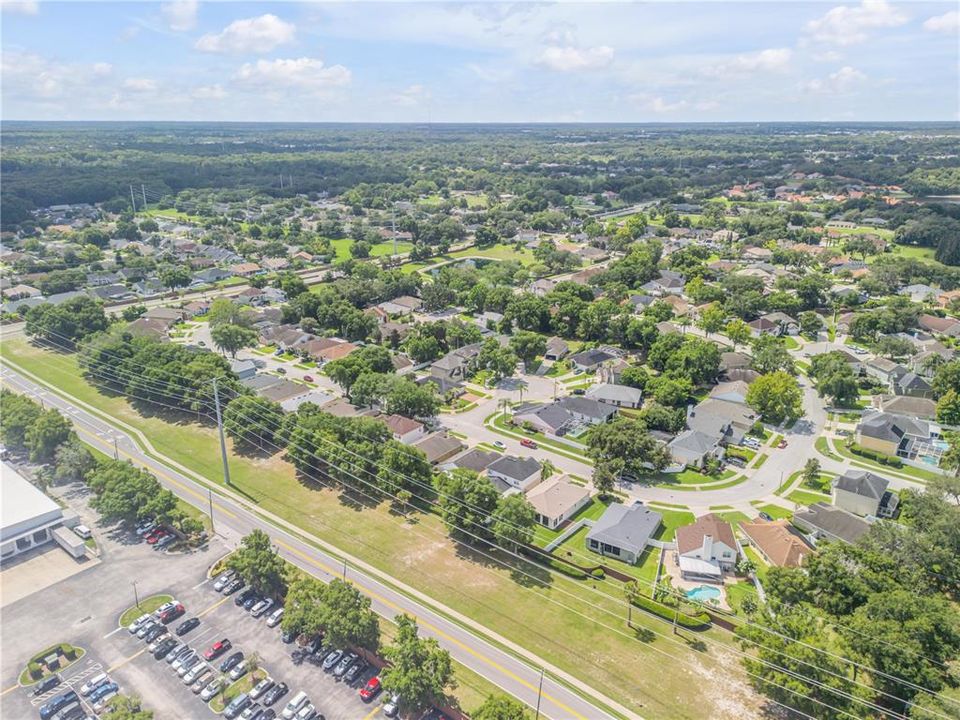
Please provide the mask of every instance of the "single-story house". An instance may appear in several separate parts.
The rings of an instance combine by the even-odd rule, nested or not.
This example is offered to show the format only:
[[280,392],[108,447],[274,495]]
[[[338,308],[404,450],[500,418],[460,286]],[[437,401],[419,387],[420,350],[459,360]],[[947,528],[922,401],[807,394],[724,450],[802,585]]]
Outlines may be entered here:
[[501,457],[500,453],[484,450],[481,448],[472,448],[447,461],[441,468],[445,470],[451,470],[457,468],[468,469],[478,473],[482,473],[496,460]]
[[891,384],[893,392],[897,395],[921,398],[930,398],[933,394],[933,390],[931,384],[923,377],[911,371],[893,378]]
[[719,383],[710,392],[709,397],[745,405],[746,403],[746,396],[749,389],[749,383],[740,380]]
[[920,328],[929,332],[954,337],[960,337],[960,322],[952,318],[942,318],[927,314],[923,314],[919,316],[917,321]]
[[909,297],[912,302],[919,303],[931,302],[939,296],[940,290],[929,285],[923,284],[911,284],[900,289],[897,294]]
[[234,359],[230,361],[231,370],[242,380],[253,377],[257,372],[257,368],[253,361],[246,359]]
[[522,458],[508,455],[504,455],[493,461],[486,469],[487,476],[492,480],[501,480],[512,488],[524,491],[541,482],[541,465],[537,460],[531,457]]
[[606,556],[611,556],[629,564],[635,564],[645,551],[647,543],[660,527],[662,520],[661,514],[641,504],[611,504],[595,523],[586,536],[586,546],[588,550]]
[[423,303],[419,298],[408,296],[401,296],[380,303],[376,306],[387,312],[390,315],[408,315],[413,313],[419,309]]
[[597,348],[585,350],[572,355],[570,359],[574,367],[583,371],[589,371],[594,370],[605,362],[619,357],[618,355],[605,349]]
[[721,442],[731,444],[741,444],[746,434],[753,426],[757,419],[755,413],[749,406],[727,400],[708,398],[697,405],[688,408],[687,419],[687,424],[690,429],[697,430],[709,436],[720,438]]
[[555,336],[547,339],[546,350],[544,356],[544,360],[554,361],[558,361],[565,357],[569,352],[569,346],[565,340]]
[[288,398],[280,402],[281,408],[286,412],[295,412],[304,404],[309,403],[321,407],[331,401],[332,397],[328,394],[315,389],[310,389],[308,392]]
[[356,417],[362,414],[358,408],[342,398],[333,398],[321,406],[322,411],[335,417]]
[[710,513],[699,518],[693,523],[676,529],[677,562],[683,578],[689,580],[698,580],[721,581],[724,572],[730,572],[735,569],[738,555],[737,545],[731,525],[715,514]]
[[805,557],[812,553],[813,549],[797,531],[793,529],[789,521],[784,519],[772,521],[758,520],[740,523],[740,529],[749,538],[751,546],[758,552],[765,561],[772,565],[783,567],[800,567]]
[[848,470],[833,481],[833,501],[834,505],[852,513],[863,516],[891,517],[895,515],[899,500],[897,495],[888,491],[889,480],[869,471]]
[[864,363],[864,370],[867,376],[872,377],[886,384],[892,384],[894,379],[907,373],[907,369],[895,362],[886,358],[880,357],[875,357],[868,360]]
[[530,490],[526,494],[527,499],[536,511],[536,521],[551,530],[558,528],[582,508],[590,503],[591,494],[588,488],[574,483],[563,476],[544,481]]
[[863,519],[842,508],[820,502],[797,511],[793,517],[793,522],[797,527],[813,536],[813,540],[824,539],[831,541],[840,541],[852,544],[869,531],[871,525]]
[[281,381],[259,391],[259,395],[264,398],[281,404],[287,400],[308,394],[311,389],[309,386],[283,379]]
[[642,391],[638,388],[622,385],[605,383],[592,386],[586,393],[587,398],[618,407],[639,408],[642,403]]
[[929,398],[914,397],[903,395],[886,394],[886,395],[873,396],[872,400],[874,407],[883,412],[916,417],[920,419],[933,420],[936,416],[936,402]]
[[730,351],[728,352],[722,352],[720,362],[719,369],[722,373],[726,373],[732,370],[741,369],[749,369],[752,364],[752,358],[748,355],[741,352]]
[[423,452],[430,463],[436,465],[452,457],[463,450],[465,446],[459,439],[444,432],[436,432],[417,441],[413,446]]
[[687,430],[679,434],[668,443],[667,447],[675,464],[666,471],[681,472],[686,467],[701,469],[710,457],[722,457],[724,450],[719,446],[720,437],[716,435],[711,435],[695,430]]

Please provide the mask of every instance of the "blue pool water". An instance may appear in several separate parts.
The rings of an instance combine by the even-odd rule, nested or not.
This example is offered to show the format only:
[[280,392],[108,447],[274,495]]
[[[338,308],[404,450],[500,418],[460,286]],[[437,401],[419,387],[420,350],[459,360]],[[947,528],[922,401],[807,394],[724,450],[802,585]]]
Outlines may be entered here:
[[701,585],[686,592],[686,596],[691,599],[701,602],[708,602],[712,600],[719,600],[721,596],[721,590],[718,588],[709,586]]

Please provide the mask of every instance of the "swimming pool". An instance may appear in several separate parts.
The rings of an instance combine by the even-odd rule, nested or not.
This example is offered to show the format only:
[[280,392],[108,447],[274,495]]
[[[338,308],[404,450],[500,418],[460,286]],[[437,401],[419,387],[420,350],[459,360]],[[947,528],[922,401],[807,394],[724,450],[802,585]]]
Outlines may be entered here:
[[716,587],[701,585],[686,592],[686,596],[691,599],[701,602],[707,602],[719,600],[721,596],[721,590]]

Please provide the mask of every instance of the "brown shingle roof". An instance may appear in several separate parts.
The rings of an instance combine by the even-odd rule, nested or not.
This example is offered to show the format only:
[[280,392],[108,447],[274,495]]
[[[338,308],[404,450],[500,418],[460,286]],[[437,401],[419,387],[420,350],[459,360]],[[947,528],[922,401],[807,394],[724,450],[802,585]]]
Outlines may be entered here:
[[694,523],[676,529],[676,539],[678,550],[682,554],[703,546],[703,536],[710,535],[714,541],[722,542],[732,549],[736,549],[736,543],[731,525],[715,514],[711,513],[698,518]]
[[802,563],[805,556],[813,552],[812,548],[794,531],[787,520],[766,521],[758,520],[739,524],[741,529],[750,539],[753,543],[772,564],[783,567],[799,567]]

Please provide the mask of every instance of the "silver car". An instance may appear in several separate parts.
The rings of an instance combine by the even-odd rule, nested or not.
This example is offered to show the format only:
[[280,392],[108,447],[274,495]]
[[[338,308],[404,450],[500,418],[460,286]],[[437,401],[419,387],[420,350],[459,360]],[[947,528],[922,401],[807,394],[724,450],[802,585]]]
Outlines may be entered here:
[[226,684],[222,678],[216,678],[205,687],[200,694],[201,699],[205,702],[207,702],[215,696]]
[[222,591],[224,587],[225,587],[232,581],[236,574],[234,570],[227,570],[219,575],[213,583],[213,589],[218,592]]

